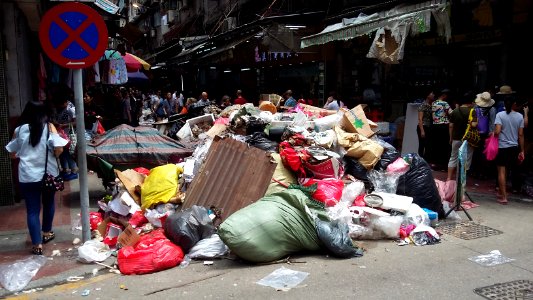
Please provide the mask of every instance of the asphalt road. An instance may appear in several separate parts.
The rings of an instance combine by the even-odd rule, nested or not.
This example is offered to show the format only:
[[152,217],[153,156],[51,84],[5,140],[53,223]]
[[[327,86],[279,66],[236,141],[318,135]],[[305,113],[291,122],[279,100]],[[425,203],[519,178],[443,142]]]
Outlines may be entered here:
[[[445,233],[440,244],[427,246],[398,246],[394,241],[382,240],[360,242],[367,249],[363,257],[348,259],[336,259],[324,254],[303,254],[291,257],[292,264],[283,263],[266,265],[254,265],[227,259],[214,261],[213,265],[204,265],[202,261],[192,263],[186,268],[176,268],[148,275],[136,276],[117,275],[100,271],[99,275],[77,282],[52,287],[32,293],[18,295],[26,299],[71,299],[75,298],[96,299],[177,299],[333,299],[484,299],[475,293],[473,289],[518,280],[530,280],[533,287],[533,203],[513,200],[506,207],[496,203],[494,196],[470,193],[480,207],[469,210],[475,222],[503,232],[497,235],[466,240]],[[255,283],[280,267],[309,273],[308,277],[298,286],[288,291],[277,291],[273,288],[261,286]],[[488,253],[493,250],[498,250],[506,257],[515,261],[490,267],[483,266],[467,259],[476,256]],[[83,291],[89,291],[89,296],[82,296]],[[508,299],[529,299],[516,296]],[[466,216],[460,212],[461,217],[466,220]]]

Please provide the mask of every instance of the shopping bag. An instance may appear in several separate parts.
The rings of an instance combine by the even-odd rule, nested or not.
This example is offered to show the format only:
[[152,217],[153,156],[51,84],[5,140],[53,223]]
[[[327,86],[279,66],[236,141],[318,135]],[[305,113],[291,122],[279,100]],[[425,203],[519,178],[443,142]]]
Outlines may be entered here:
[[467,128],[464,135],[462,139],[462,141],[467,141],[469,145],[473,147],[477,147],[481,139],[479,131],[477,128],[472,126],[473,116],[474,109],[471,109],[469,115]]
[[100,121],[101,120],[95,120],[97,121],[93,123],[92,132],[95,134],[102,135],[100,134],[105,134],[106,131],[105,130],[103,126]]
[[486,139],[485,144],[485,148],[483,152],[488,160],[491,161],[495,159],[497,155],[499,146],[498,139],[493,135],[491,135]]
[[70,142],[69,148],[69,153],[72,155],[74,155],[76,150],[77,140],[76,132],[75,131],[73,126],[71,122],[69,125],[69,131],[68,135]]

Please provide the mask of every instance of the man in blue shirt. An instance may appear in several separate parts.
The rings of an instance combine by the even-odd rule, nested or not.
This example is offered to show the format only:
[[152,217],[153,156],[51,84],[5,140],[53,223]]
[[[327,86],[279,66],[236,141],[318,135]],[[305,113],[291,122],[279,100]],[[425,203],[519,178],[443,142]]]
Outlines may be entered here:
[[289,107],[294,107],[297,105],[297,101],[292,97],[292,90],[287,90],[284,94],[285,101],[284,106]]

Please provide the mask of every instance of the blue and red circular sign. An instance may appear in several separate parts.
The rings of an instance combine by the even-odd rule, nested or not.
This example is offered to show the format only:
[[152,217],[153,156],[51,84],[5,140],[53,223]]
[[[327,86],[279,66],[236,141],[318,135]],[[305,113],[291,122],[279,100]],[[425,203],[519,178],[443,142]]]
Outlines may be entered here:
[[42,18],[39,30],[39,38],[44,52],[56,63],[66,68],[77,69],[89,67],[94,64],[100,59],[107,47],[108,43],[108,33],[106,25],[103,19],[97,11],[86,5],[74,2],[67,2],[55,6],[48,11]]

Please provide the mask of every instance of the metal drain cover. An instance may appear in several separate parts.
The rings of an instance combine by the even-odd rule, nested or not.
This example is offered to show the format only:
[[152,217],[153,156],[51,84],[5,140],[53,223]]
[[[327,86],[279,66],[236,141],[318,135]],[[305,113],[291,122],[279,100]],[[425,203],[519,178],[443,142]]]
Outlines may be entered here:
[[487,299],[510,300],[529,300],[533,299],[533,282],[528,280],[517,280],[512,282],[494,284],[494,285],[474,289],[474,293]]
[[454,236],[461,239],[469,240],[501,234],[504,232],[470,221],[463,222],[446,224],[443,224],[438,227],[443,233]]

